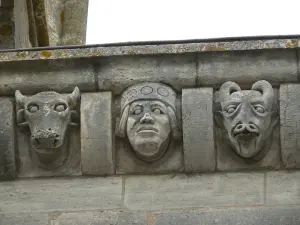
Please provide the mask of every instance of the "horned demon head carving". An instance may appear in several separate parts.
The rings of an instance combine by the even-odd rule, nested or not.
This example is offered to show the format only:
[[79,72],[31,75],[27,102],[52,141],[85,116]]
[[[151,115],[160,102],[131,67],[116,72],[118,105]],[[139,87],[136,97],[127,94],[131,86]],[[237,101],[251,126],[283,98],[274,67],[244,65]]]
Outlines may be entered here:
[[234,82],[228,81],[221,86],[219,94],[221,107],[221,111],[217,113],[216,118],[217,122],[223,126],[227,131],[231,145],[236,153],[243,158],[250,159],[255,158],[267,145],[274,127],[278,121],[278,107],[274,99],[274,92],[270,83],[264,80],[254,83],[251,90],[241,90],[240,86]]
[[153,162],[161,158],[167,150],[171,139],[178,139],[182,136],[179,127],[178,120],[175,113],[176,107],[176,93],[169,87],[165,85],[157,83],[141,83],[130,87],[122,93],[121,105],[122,113],[121,119],[117,129],[117,135],[121,137],[127,136],[130,144],[134,152],[138,158],[146,162]]
[[70,95],[64,95],[54,92],[41,92],[35,95],[29,97],[22,95],[18,89],[15,93],[17,108],[17,124],[22,127],[27,126],[29,127],[31,135],[30,140],[31,145],[38,156],[38,158],[43,159],[47,158],[47,162],[50,164],[56,160],[61,155],[60,148],[64,143],[67,129],[69,125],[77,125],[72,120],[76,114],[75,107],[80,97],[80,92],[77,86]]

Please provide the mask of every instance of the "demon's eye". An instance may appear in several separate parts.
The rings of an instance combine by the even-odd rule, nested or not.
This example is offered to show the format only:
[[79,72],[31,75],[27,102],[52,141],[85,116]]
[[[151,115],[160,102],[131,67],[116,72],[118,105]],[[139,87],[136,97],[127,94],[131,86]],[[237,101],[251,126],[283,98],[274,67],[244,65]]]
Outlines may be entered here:
[[227,107],[226,111],[229,115],[230,114],[234,113],[237,107],[236,105],[231,105]]
[[259,113],[264,113],[265,111],[264,107],[263,107],[260,105],[256,105],[255,107],[254,105],[255,110]]
[[39,110],[39,106],[37,104],[33,103],[32,103],[28,105],[27,109],[30,113],[34,113],[38,111]]
[[62,112],[66,110],[67,109],[67,105],[64,103],[60,103],[56,105],[54,109],[56,110],[54,111],[61,112]]

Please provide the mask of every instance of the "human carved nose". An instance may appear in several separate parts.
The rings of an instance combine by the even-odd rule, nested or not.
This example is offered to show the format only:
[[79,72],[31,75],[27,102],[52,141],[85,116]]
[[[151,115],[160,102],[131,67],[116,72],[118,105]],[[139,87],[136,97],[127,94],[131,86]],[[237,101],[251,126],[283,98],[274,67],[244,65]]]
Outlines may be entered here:
[[154,124],[154,119],[149,113],[145,113],[143,117],[141,118],[140,123],[143,124]]

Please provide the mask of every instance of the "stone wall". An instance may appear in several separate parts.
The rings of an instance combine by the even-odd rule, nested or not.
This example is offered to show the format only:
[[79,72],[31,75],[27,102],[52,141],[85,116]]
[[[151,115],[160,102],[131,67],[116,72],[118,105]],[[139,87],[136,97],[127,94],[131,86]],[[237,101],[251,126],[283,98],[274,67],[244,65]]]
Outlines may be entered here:
[[141,45],[130,46],[90,47],[6,52],[0,55],[0,87],[1,125],[0,184],[0,224],[170,224],[279,224],[288,225],[299,224],[299,170],[298,147],[299,121],[298,110],[299,80],[298,39],[238,41]]

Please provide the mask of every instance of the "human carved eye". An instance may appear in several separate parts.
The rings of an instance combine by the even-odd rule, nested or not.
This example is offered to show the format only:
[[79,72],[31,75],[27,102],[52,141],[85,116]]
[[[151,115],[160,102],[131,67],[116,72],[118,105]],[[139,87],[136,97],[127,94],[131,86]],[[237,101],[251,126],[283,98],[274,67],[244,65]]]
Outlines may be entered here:
[[232,114],[234,111],[235,113],[235,111],[237,107],[236,105],[231,105],[227,107],[226,111],[228,114]]
[[140,108],[136,109],[133,111],[133,113],[134,115],[138,115],[142,113],[142,109]]
[[31,104],[29,104],[27,108],[27,109],[30,113],[34,113],[38,111],[39,110],[39,106],[37,104],[33,103]]
[[255,110],[259,113],[264,113],[265,111],[264,107],[263,107],[260,105],[256,105],[255,107],[254,105]]
[[61,112],[62,112],[66,110],[67,109],[67,105],[64,103],[60,103],[56,105],[54,109],[56,110],[54,111]]
[[158,114],[164,114],[163,110],[162,110],[159,108],[153,108],[152,111],[153,113]]

